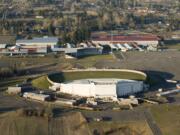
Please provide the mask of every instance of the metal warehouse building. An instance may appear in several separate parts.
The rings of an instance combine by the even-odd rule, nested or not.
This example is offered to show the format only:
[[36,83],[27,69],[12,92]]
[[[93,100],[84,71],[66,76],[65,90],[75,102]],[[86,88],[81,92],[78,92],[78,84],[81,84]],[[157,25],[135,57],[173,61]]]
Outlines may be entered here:
[[19,45],[32,46],[41,47],[45,46],[44,47],[48,46],[55,47],[53,46],[57,45],[59,39],[56,37],[42,37],[38,38],[26,39],[20,39],[16,41],[16,44]]
[[60,91],[61,92],[70,94],[75,95],[87,97],[96,97],[100,98],[107,97],[118,97],[125,96],[137,93],[138,92],[143,91],[144,85],[143,81],[137,81],[133,80],[121,79],[108,78],[106,79],[91,79],[75,80],[71,82],[56,84],[55,88],[59,87]]

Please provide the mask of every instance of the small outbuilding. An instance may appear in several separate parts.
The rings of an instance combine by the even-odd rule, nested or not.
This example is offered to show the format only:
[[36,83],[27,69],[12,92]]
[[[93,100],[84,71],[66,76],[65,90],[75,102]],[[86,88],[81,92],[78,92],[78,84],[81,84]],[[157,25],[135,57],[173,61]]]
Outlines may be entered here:
[[18,87],[14,86],[16,87],[11,86],[13,87],[8,87],[7,92],[9,94],[18,94],[22,92],[22,87]]
[[41,94],[34,93],[30,92],[25,92],[23,95],[24,98],[36,100],[41,101],[46,101],[50,100],[50,96],[49,95]]

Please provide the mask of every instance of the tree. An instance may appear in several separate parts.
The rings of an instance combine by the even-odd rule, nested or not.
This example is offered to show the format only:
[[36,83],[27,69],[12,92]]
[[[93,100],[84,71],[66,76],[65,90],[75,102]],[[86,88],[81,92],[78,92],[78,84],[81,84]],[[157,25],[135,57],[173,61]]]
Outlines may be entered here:
[[50,35],[55,35],[55,28],[51,22],[48,28],[48,31]]
[[73,40],[75,43],[79,43],[87,40],[90,38],[90,33],[91,33],[88,27],[87,26],[83,26],[80,28],[76,29],[73,36]]

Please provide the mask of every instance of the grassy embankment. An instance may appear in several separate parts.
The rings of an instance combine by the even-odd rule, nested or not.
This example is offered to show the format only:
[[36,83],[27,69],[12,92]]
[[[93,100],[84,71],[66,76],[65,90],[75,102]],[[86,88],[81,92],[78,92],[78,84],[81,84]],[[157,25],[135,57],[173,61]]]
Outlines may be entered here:
[[[63,72],[50,75],[49,74],[49,78],[53,81],[58,82],[64,82],[76,80],[82,79],[95,78],[114,78],[125,79],[142,80],[146,80],[146,78],[142,75],[135,73],[126,72],[118,71],[85,71],[81,72]],[[42,76],[42,77],[35,79],[32,82],[33,86],[42,89],[48,89],[50,85],[50,84],[47,79],[47,76]]]
[[[76,80],[80,79],[95,78],[113,78],[128,79],[141,80],[145,80],[147,79],[143,76],[135,73],[124,72],[116,71],[111,72],[103,71],[95,71],[93,72],[88,71],[84,72],[65,72],[57,74],[51,75],[50,74],[50,79],[56,82],[62,82]],[[85,67],[85,68],[92,67],[99,61],[103,60],[110,61],[115,61],[115,58],[111,55],[97,55],[95,56],[90,56],[75,60],[67,60],[66,62],[73,65],[74,64],[79,64]],[[38,78],[32,81],[33,85],[36,87],[43,89],[47,89],[50,85],[47,80],[45,75],[42,77]],[[61,63],[61,67],[62,65],[64,63]]]
[[32,85],[37,88],[42,89],[48,89],[51,84],[48,82],[47,77],[48,76],[43,76],[38,78],[37,78],[32,81]]
[[54,81],[57,82],[64,82],[69,81],[82,79],[95,78],[115,78],[124,79],[141,80],[146,80],[146,78],[142,75],[135,73],[119,71],[82,71],[84,72],[80,71],[82,72],[65,72],[49,75],[49,78]]
[[[65,61],[59,58],[49,57],[37,57],[33,56],[25,57],[1,57],[0,59],[3,64],[4,65],[0,65],[0,67],[6,66],[7,67],[15,66],[13,65],[16,64],[16,66],[20,66],[21,70],[22,69],[29,67],[34,67],[38,65],[42,65],[46,63],[60,63],[60,67],[61,65],[62,69],[66,69],[68,64],[68,67],[72,68],[74,63],[79,63],[83,65],[85,67],[92,67],[97,61],[102,60],[113,60],[113,59],[112,55],[100,55],[96,56],[91,56],[76,60],[67,60]],[[10,78],[5,80],[1,80],[0,83],[0,89],[5,89],[9,86],[12,86],[22,82],[25,80],[22,76],[21,78],[15,78],[17,79]],[[46,77],[42,77],[38,78],[33,81],[33,85],[39,87],[37,88],[46,89],[50,86],[48,85],[50,85],[46,79]]]
[[145,121],[137,121],[135,122],[93,122],[89,123],[89,127],[92,132],[96,129],[98,133],[103,134],[107,134],[120,135],[118,134],[127,135],[141,135],[139,134],[148,135],[153,135],[151,130],[148,125]]
[[163,134],[164,135],[179,135],[180,131],[180,105],[174,105],[170,104],[172,105],[165,104],[167,105],[154,106],[150,107],[151,112],[157,124],[160,128]]

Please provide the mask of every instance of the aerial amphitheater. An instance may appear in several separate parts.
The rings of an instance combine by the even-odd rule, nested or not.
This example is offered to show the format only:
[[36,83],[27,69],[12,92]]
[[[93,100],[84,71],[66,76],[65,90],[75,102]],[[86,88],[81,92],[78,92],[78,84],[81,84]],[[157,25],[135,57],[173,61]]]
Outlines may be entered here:
[[48,75],[47,79],[51,84],[53,86],[49,87],[53,90],[68,94],[80,96],[85,97],[92,97],[99,98],[110,97],[115,98],[124,96],[128,96],[142,91],[144,90],[145,86],[144,82],[146,81],[147,77],[145,73],[138,71],[133,70],[111,69],[91,69],[86,70],[73,70],[63,71],[59,73],[56,73]]

